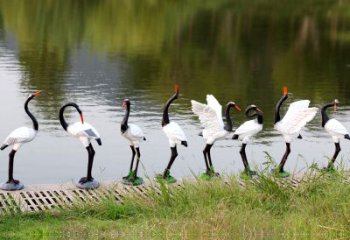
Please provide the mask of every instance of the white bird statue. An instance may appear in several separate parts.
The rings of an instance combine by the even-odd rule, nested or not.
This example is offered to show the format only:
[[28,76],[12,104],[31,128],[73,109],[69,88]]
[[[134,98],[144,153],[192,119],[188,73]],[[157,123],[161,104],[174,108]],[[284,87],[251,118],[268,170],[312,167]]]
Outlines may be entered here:
[[8,181],[0,186],[0,189],[9,191],[20,190],[24,188],[24,185],[18,180],[14,179],[13,174],[13,170],[14,158],[16,153],[23,144],[33,141],[35,138],[39,129],[39,125],[36,119],[28,109],[28,105],[31,100],[40,95],[41,91],[39,90],[34,93],[29,95],[24,105],[24,109],[27,114],[31,119],[33,123],[33,128],[26,127],[22,127],[18,128],[11,132],[3,143],[0,149],[3,150],[7,148],[8,146],[12,146],[12,149],[9,155]]
[[[141,128],[137,125],[128,123],[129,116],[130,112],[130,106],[131,104],[129,100],[125,99],[123,102],[122,106],[126,109],[125,115],[122,121],[121,126],[121,132],[122,136],[126,138],[129,141],[130,147],[132,151],[132,158],[129,173],[127,176],[123,177],[123,181],[125,184],[132,185],[139,185],[143,183],[143,179],[142,178],[137,176],[138,169],[141,153],[140,155],[140,150],[139,146],[141,141],[145,141],[146,139],[144,134]],[[137,155],[137,160],[136,165],[134,171],[133,169],[135,154]]]
[[172,183],[176,182],[176,179],[172,176],[170,174],[170,170],[175,160],[178,155],[177,148],[177,144],[180,144],[186,147],[188,146],[187,139],[185,135],[185,134],[181,128],[176,122],[172,121],[170,121],[168,113],[168,110],[172,102],[178,98],[179,94],[179,87],[176,83],[175,88],[175,93],[167,102],[165,106],[163,111],[162,124],[162,128],[168,139],[171,151],[171,156],[169,162],[162,175],[158,175],[157,178],[162,178],[168,182],[168,183]]
[[296,138],[302,139],[302,137],[300,134],[301,129],[309,122],[314,118],[319,108],[313,107],[309,108],[310,100],[301,100],[291,103],[285,116],[281,120],[280,113],[280,108],[283,102],[288,99],[288,91],[287,87],[284,87],[284,94],[281,98],[276,105],[275,110],[275,123],[274,128],[278,131],[283,135],[286,146],[286,151],[278,167],[274,170],[276,174],[280,177],[288,177],[290,174],[284,170],[284,166],[291,151],[290,146],[291,142]]
[[251,118],[256,118],[245,122],[237,128],[233,135],[232,139],[237,139],[241,141],[242,143],[241,150],[240,148],[240,153],[245,169],[242,173],[241,176],[246,176],[251,177],[256,174],[256,172],[251,170],[247,158],[245,150],[247,145],[253,136],[254,136],[258,133],[263,129],[263,112],[255,105],[252,105],[248,106],[245,112],[246,117]]
[[[91,143],[91,140],[95,139],[99,145],[103,145],[99,134],[95,128],[88,123],[84,122],[83,114],[78,105],[74,103],[68,103],[61,107],[59,115],[60,122],[64,130],[74,137],[78,139],[87,150],[88,152],[88,159],[87,176],[80,179],[77,185],[79,188],[88,189],[92,189],[96,188],[100,185],[92,176],[92,169],[95,155],[95,151]],[[68,124],[65,120],[64,116],[64,112],[67,107],[72,107],[76,109],[80,115],[81,121],[73,124]]]
[[350,138],[348,130],[337,120],[333,118],[331,120],[328,116],[326,110],[330,107],[334,106],[334,112],[336,112],[339,104],[339,102],[336,98],[333,102],[325,105],[321,108],[322,122],[322,126],[329,134],[332,138],[334,142],[335,146],[335,152],[332,158],[327,167],[325,170],[329,171],[334,169],[334,163],[338,155],[341,150],[340,145],[340,139],[344,138],[350,140]]
[[201,103],[191,99],[192,109],[193,113],[199,117],[202,127],[204,128],[201,135],[205,141],[206,145],[203,151],[206,168],[206,172],[202,176],[206,178],[209,178],[213,176],[218,176],[219,174],[214,172],[214,168],[212,163],[210,151],[212,147],[217,140],[224,139],[227,135],[231,133],[233,128],[233,122],[230,116],[230,109],[233,108],[237,109],[238,111],[242,110],[233,102],[228,102],[226,105],[226,114],[225,112],[226,120],[226,125],[224,125],[222,114],[222,106],[213,95],[209,94],[206,96],[207,104]]

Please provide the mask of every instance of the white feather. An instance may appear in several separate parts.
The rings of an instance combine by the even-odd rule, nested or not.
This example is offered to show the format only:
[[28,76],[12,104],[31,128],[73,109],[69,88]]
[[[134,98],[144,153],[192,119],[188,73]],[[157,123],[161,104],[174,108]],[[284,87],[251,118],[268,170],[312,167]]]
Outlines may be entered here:
[[224,125],[222,117],[222,107],[221,105],[213,95],[209,94],[208,94],[206,98],[207,102],[207,105],[211,107],[216,113],[218,122],[222,129],[223,127],[224,129]]
[[325,125],[324,127],[326,131],[330,134],[334,141],[334,142],[338,143],[341,138],[344,138],[344,134],[345,135],[349,134],[348,130],[337,120],[335,119],[330,119]]
[[308,100],[301,100],[290,104],[290,105],[288,110],[286,114],[283,119],[275,124],[275,129],[282,133],[284,135],[288,135],[292,138],[293,138],[298,135],[302,128],[303,127],[314,118],[318,110],[318,108],[312,107],[314,108],[309,108],[310,101]]
[[249,142],[250,138],[257,134],[258,133],[263,129],[263,125],[258,123],[259,122],[255,119],[253,119],[245,122],[237,128],[235,132],[234,131],[234,135],[238,135],[239,136],[238,139],[245,143],[245,144]]
[[79,139],[86,148],[90,143],[91,139],[99,139],[100,137],[99,133],[98,132],[93,126],[86,122],[85,121],[83,125],[81,122],[77,122],[68,126],[67,131],[69,133],[73,136]]
[[124,137],[129,141],[132,146],[138,147],[140,142],[143,141],[145,137],[143,132],[141,128],[138,126],[134,124],[128,124],[128,129],[121,135]]
[[25,127],[21,127],[12,131],[7,137],[3,143],[3,145],[7,145],[9,146],[13,145],[14,146],[13,148],[14,150],[18,150],[20,146],[24,143],[30,142],[31,141],[36,137],[37,131],[36,132],[33,128]]
[[170,147],[175,147],[176,144],[181,144],[182,141],[187,141],[185,134],[181,128],[177,123],[173,121],[166,125],[162,128],[169,140]]
[[[203,137],[208,144],[212,144],[217,140],[225,137],[228,133],[223,126],[223,121],[221,115],[221,105],[217,101],[212,95],[207,95],[208,105],[203,104],[193,100],[191,100],[192,107],[192,111],[199,117],[201,124],[203,128]],[[220,116],[218,114],[220,110]],[[209,101],[210,103],[212,105],[209,105]]]

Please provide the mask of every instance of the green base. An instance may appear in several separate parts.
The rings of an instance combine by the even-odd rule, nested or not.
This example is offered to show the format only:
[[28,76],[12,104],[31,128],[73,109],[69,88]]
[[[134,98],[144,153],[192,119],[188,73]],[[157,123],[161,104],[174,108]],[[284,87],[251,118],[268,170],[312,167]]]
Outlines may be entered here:
[[249,170],[245,170],[240,173],[240,178],[245,180],[249,180],[254,176],[258,174],[254,171]]
[[272,171],[272,172],[275,177],[282,178],[286,178],[290,176],[290,173],[285,171],[281,172],[279,170],[275,169]]
[[122,182],[123,184],[128,185],[134,186],[138,186],[142,184],[143,184],[143,178],[139,177],[135,178],[137,179],[123,179]]
[[206,173],[202,173],[200,176],[201,179],[208,181],[214,178],[216,178],[220,177],[219,173],[211,172],[204,172]]
[[175,178],[169,174],[166,178],[165,177],[164,179],[162,174],[157,174],[159,175],[156,175],[155,179],[157,180],[155,181],[161,182],[159,181],[164,181],[171,184],[172,183],[176,183],[177,179],[176,181],[176,178]]

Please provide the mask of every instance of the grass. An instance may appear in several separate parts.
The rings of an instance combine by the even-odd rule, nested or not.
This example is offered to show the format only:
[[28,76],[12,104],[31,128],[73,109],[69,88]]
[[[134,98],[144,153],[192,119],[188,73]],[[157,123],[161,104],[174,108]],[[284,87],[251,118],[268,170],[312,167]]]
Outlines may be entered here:
[[3,216],[0,221],[0,239],[110,239],[114,238],[131,239],[230,239],[238,238],[251,239],[344,239],[350,238],[350,185],[344,181],[345,173],[341,172],[333,175],[321,174],[308,176],[308,181],[295,188],[287,181],[277,183],[272,176],[261,174],[257,180],[252,182],[247,181],[245,188],[240,187],[235,177],[229,178],[227,183],[219,179],[208,181],[199,180],[196,184],[185,184],[185,188],[166,187],[162,185],[161,194],[151,193],[149,198],[143,199],[130,196],[125,200],[124,204],[116,204],[113,199],[107,199],[103,202],[87,204],[68,209],[30,214],[24,214]]

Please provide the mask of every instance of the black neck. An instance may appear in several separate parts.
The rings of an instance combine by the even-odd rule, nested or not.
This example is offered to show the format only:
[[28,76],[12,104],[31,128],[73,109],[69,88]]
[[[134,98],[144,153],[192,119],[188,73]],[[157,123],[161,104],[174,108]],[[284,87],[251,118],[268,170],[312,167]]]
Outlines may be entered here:
[[65,131],[66,130],[67,132],[68,124],[65,120],[64,115],[64,113],[65,109],[70,106],[73,107],[79,112],[79,108],[77,104],[73,103],[69,103],[61,107],[59,114],[59,119],[61,124]]
[[121,125],[121,132],[124,133],[128,128],[128,120],[130,112],[130,104],[127,104],[126,107],[126,111],[123,119]]
[[39,127],[38,123],[36,119],[29,110],[28,107],[28,103],[35,97],[33,96],[32,96],[28,98],[25,103],[24,106],[25,111],[27,114],[31,119],[33,123],[33,126],[34,130],[38,131]]
[[326,111],[327,109],[328,108],[335,105],[333,104],[335,103],[330,103],[325,105],[321,108],[322,122],[322,127],[326,126],[325,125],[329,120],[329,116],[328,116]]
[[163,111],[162,126],[164,126],[170,123],[168,112],[169,107],[172,102],[176,99],[178,98],[178,93],[175,93],[168,101],[165,106]]
[[233,121],[231,120],[230,113],[231,106],[229,104],[226,108],[226,121],[225,130],[229,132],[232,132],[233,126]]
[[263,124],[263,114],[259,112],[255,115],[257,116],[257,120],[259,124]]
[[280,113],[280,108],[283,102],[288,99],[288,95],[287,94],[283,96],[282,97],[278,102],[276,105],[275,110],[275,124],[281,120]]

